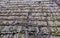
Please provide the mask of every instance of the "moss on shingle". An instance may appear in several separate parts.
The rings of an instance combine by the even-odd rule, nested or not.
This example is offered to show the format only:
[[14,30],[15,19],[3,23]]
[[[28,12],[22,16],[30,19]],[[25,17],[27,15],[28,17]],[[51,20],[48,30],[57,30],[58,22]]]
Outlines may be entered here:
[[60,31],[56,31],[52,34],[56,35],[60,35]]
[[60,26],[60,24],[57,25]]
[[50,26],[50,28],[54,28],[56,26]]
[[56,17],[56,20],[59,21],[60,21],[60,17]]

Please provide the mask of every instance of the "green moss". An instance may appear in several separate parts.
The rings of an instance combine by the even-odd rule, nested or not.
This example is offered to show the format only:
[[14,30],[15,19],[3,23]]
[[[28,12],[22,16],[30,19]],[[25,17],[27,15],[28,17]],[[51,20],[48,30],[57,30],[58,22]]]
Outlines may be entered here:
[[59,21],[60,21],[60,17],[56,17],[56,20]]
[[23,26],[25,24],[22,20],[19,24],[18,22],[17,25]]
[[50,28],[54,28],[56,26],[50,26]]
[[60,24],[57,25],[60,26]]
[[52,34],[56,35],[60,35],[60,31],[56,31]]
[[24,25],[24,22],[21,22],[20,25]]

